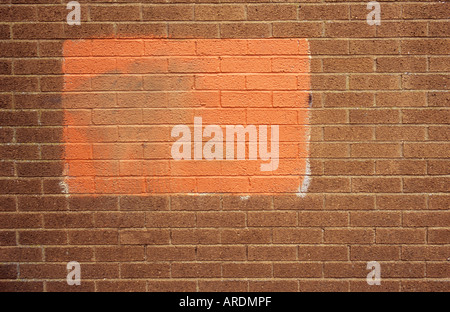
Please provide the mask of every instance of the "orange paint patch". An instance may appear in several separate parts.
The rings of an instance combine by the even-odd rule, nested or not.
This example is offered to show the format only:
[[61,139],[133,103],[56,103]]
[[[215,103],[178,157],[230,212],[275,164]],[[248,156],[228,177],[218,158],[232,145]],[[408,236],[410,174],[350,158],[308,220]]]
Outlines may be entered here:
[[[69,194],[126,194],[185,193],[236,193],[243,194],[304,193],[308,185],[310,70],[308,41],[304,39],[194,39],[184,40],[162,39],[97,39],[93,40],[67,41],[64,46],[64,74],[63,107],[65,111],[64,141],[65,145],[65,183]],[[256,129],[256,136],[244,136],[245,142],[234,141],[227,145],[226,139],[229,126],[239,126]],[[205,153],[211,145],[211,136],[204,130],[215,124],[215,139],[223,135],[222,154],[217,151],[218,145],[214,145],[215,159],[208,158]],[[189,142],[185,155],[189,156],[177,161],[173,154],[173,144]],[[271,133],[279,128],[278,157],[274,154],[268,160],[267,153],[271,152]],[[191,137],[182,140],[179,134],[173,134],[173,128],[183,124]],[[261,146],[264,142],[261,135],[263,126],[267,127],[266,152]],[[269,162],[274,170],[262,170]],[[202,123],[200,128],[193,123],[200,118]],[[243,154],[245,159],[238,159],[241,147]],[[230,156],[230,147],[237,153]]]

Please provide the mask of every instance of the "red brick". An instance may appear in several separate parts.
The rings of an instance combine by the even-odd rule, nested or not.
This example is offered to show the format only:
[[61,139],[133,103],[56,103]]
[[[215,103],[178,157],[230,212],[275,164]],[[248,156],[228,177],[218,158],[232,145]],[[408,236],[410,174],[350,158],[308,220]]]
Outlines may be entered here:
[[322,60],[323,64],[323,72],[329,72],[344,73],[348,72],[350,73],[359,72],[368,73],[373,72],[374,63],[372,58],[364,57],[352,57],[350,58],[325,58]]
[[148,210],[153,211],[168,210],[169,204],[168,197],[160,196],[148,196],[144,197],[136,196],[125,196],[120,198],[120,209],[128,211],[143,211]]
[[373,230],[363,229],[325,229],[324,234],[324,239],[325,243],[338,243],[359,244],[370,244],[374,242],[375,234]]
[[348,212],[339,212],[335,211],[331,212],[313,211],[303,212],[304,211],[298,213],[298,222],[299,226],[312,227],[316,226],[320,227],[341,226],[348,226]]
[[[311,55],[339,55],[344,54],[344,55],[349,53],[349,49],[348,40],[336,39],[337,40],[319,39],[314,39],[310,41]],[[308,27],[309,23],[305,24],[305,26]]]
[[0,280],[5,279],[16,279],[18,276],[18,266],[14,264],[4,264],[0,265]]
[[259,196],[260,195],[251,196],[247,198],[239,196],[230,195],[222,197],[222,205],[224,210],[238,210],[242,211],[255,210],[265,210],[272,207],[272,199],[269,197],[263,195]]
[[348,126],[330,126],[324,127],[324,139],[327,141],[369,141],[373,139],[374,135],[374,127],[366,126],[352,126],[346,125]]
[[419,160],[394,160],[396,161],[388,160],[376,160],[376,173],[383,175],[418,175],[426,173],[426,162]]
[[297,17],[297,6],[290,4],[258,4],[256,5],[249,5],[247,9],[247,16],[248,20],[295,20]]
[[85,261],[93,261],[94,257],[94,252],[93,248],[87,247],[46,247],[44,252],[45,254],[45,258],[46,262],[56,262]]
[[71,196],[69,200],[69,210],[80,211],[90,211],[107,210],[111,211],[118,210],[118,201],[117,197],[101,196],[96,197],[82,196]]
[[158,21],[156,20],[165,21],[179,20],[181,21],[192,20],[194,17],[194,6],[190,5],[173,5],[167,4],[165,5],[147,5],[143,6],[142,10],[143,20]]
[[[27,5],[22,5],[20,6],[3,6],[0,10],[0,14],[1,14],[3,18],[3,22],[15,22],[36,21],[36,7]],[[2,3],[8,3],[4,1],[3,1]]]
[[361,110],[350,110],[349,115],[350,119],[350,123],[361,124],[368,124],[372,123],[379,124],[395,124],[400,122],[400,114],[399,110],[392,109],[385,109],[377,110],[373,109]]
[[358,161],[336,160],[324,160],[324,174],[329,175],[374,175],[374,162],[369,160],[365,161]]
[[325,209],[330,210],[373,210],[375,207],[375,197],[370,195],[357,195],[353,194],[347,195],[334,194],[332,195],[326,195],[325,200]]
[[27,229],[40,228],[42,225],[42,216],[39,214],[30,214],[8,213],[2,213],[2,217],[0,221],[0,228],[5,229]]
[[20,278],[27,279],[56,279],[60,278],[60,279],[64,278],[67,274],[66,264],[43,264],[39,265],[33,264],[20,264]]
[[421,244],[425,243],[426,239],[426,233],[425,229],[376,229],[376,243],[379,244]]
[[91,213],[73,213],[69,214],[63,213],[51,213],[47,214],[44,214],[44,228],[54,228],[56,229],[61,228],[89,228],[93,227],[93,219]]
[[2,196],[1,198],[0,196],[0,211],[4,212],[9,211],[15,211],[16,209],[16,203],[17,201],[15,197],[6,197]]
[[449,276],[450,274],[450,267],[448,263],[427,263],[427,268],[426,266],[427,273],[427,277],[444,278]]
[[197,212],[197,227],[211,227],[215,228],[228,227],[245,227],[245,213],[241,212]]
[[119,278],[119,264],[101,263],[100,264],[94,263],[93,264],[87,263],[82,263],[82,277],[88,279],[112,279]]
[[100,212],[94,214],[94,223],[97,228],[137,228],[144,227],[145,223],[145,213],[137,213],[129,212],[125,213],[119,212]]
[[326,109],[322,110],[314,110],[311,115],[310,123],[313,124],[340,124],[347,123],[347,111],[345,110],[340,110],[334,109],[332,110]]
[[321,4],[316,3],[312,4],[302,4],[299,8],[299,19],[304,20],[345,20],[349,18],[349,8],[348,4],[337,4],[331,3]]
[[275,278],[306,278],[304,277],[313,278],[318,278],[322,277],[322,263],[275,263],[273,269]]
[[246,260],[247,255],[245,246],[199,246],[197,250],[197,259],[201,261],[225,261]]
[[223,276],[227,278],[270,278],[272,275],[272,265],[264,263],[244,263],[239,262],[235,263],[224,263],[222,266]]
[[321,195],[309,194],[305,197],[301,197],[294,195],[279,195],[273,197],[273,205],[274,209],[279,210],[294,210],[298,209],[305,210],[318,210],[323,209],[323,196]]
[[378,209],[387,210],[417,210],[426,209],[427,205],[427,198],[423,195],[405,195],[377,195],[376,201]]
[[335,193],[342,192],[346,192],[350,191],[350,178],[320,177],[315,177],[312,181],[309,187],[309,192],[318,193],[328,192]]
[[349,292],[349,281],[329,280],[310,280],[304,279],[306,280],[300,280],[299,285],[299,289],[303,292],[322,292],[326,291],[341,292]]
[[402,76],[402,88],[409,90],[415,90],[419,89],[426,90],[446,90],[448,87],[449,76],[444,74],[413,74],[407,75]]
[[404,147],[404,153],[405,157],[412,158],[442,158],[446,157],[449,146],[445,143],[406,143]]
[[378,92],[376,95],[376,105],[380,107],[413,107],[417,106],[422,107],[426,106],[426,93],[422,91],[412,91],[408,92],[400,91],[390,91],[386,92]]
[[225,229],[221,231],[221,243],[224,244],[259,244],[270,243],[272,235],[270,229]]
[[278,226],[293,226],[297,225],[297,212],[279,212],[248,212],[248,226],[253,227],[260,227],[271,226],[269,227]]
[[446,195],[429,194],[429,209],[435,210],[436,209],[447,209],[449,206],[450,200],[450,196]]
[[74,230],[68,232],[69,240],[70,245],[114,245],[118,243],[118,230],[104,230],[100,229],[90,230],[85,229],[83,230]]
[[249,281],[249,291],[252,292],[297,292],[298,290],[298,283],[297,281],[287,280],[270,280],[268,281]]
[[435,244],[448,244],[450,241],[450,230],[445,228],[443,229],[428,229],[428,243]]
[[351,145],[351,156],[361,158],[395,158],[401,156],[401,145],[394,143],[355,143]]
[[408,281],[402,282],[401,290],[404,292],[448,292],[449,290],[448,283],[449,282],[436,280],[436,281],[430,280],[432,281],[426,281],[414,282]]
[[402,10],[403,14],[402,15],[404,19],[425,19],[429,18],[433,19],[446,18],[447,16],[446,12],[449,8],[448,3],[443,2],[441,3],[410,3],[402,5]]
[[24,112],[16,111],[4,111],[0,113],[0,122],[5,126],[29,126],[38,125],[38,117],[37,112],[32,112],[22,111]]
[[200,5],[195,7],[195,20],[205,21],[214,20],[222,21],[227,20],[227,21],[238,20],[245,20],[245,6],[236,4],[237,5],[231,5],[211,4],[209,5]]
[[160,227],[164,228],[165,227],[175,227],[173,228],[182,227],[194,227],[196,222],[194,213],[186,212],[147,212],[146,215],[146,227],[150,228],[155,227],[159,228]]
[[448,192],[449,189],[448,184],[449,183],[448,178],[444,177],[425,177],[421,178],[403,178],[403,191],[406,193],[424,193],[422,192],[431,193]]
[[450,220],[450,213],[447,211],[435,211],[431,212],[403,212],[403,225],[410,227],[419,227],[423,226],[430,227],[434,226],[437,227],[445,227]]
[[55,39],[64,37],[63,24],[59,23],[16,23],[12,28],[12,33],[15,39],[33,39],[37,38],[46,39]]
[[[376,64],[377,72],[387,72],[396,73],[413,72],[411,73],[420,72],[425,72],[427,67],[426,63],[426,58],[422,57],[378,57],[376,60]],[[405,27],[409,27],[406,24]],[[388,24],[385,25],[389,26]]]
[[120,273],[122,278],[161,278],[170,276],[170,264],[159,263],[141,264],[130,263],[128,264],[121,264],[120,269]]
[[372,227],[376,226],[393,227],[401,225],[401,212],[389,212],[371,211],[369,212],[350,212],[350,225],[355,226]]
[[178,278],[182,277],[189,278],[194,278],[217,277],[221,277],[221,267],[220,263],[173,263],[171,267],[172,273],[172,277]]
[[78,285],[75,287],[67,284],[67,281],[62,282],[56,281],[47,281],[45,287],[46,291],[51,292],[94,292],[95,290],[95,283],[90,281],[85,281],[80,285]]
[[172,243],[177,244],[185,245],[186,244],[190,245],[193,244],[199,245],[218,244],[220,243],[220,234],[219,230],[215,229],[175,229],[171,231],[171,237]]
[[383,281],[381,285],[368,285],[366,280],[362,282],[354,280],[350,281],[350,291],[353,292],[399,292],[401,287],[399,281],[393,281],[389,280],[387,281]]
[[348,255],[349,255],[347,246],[337,245],[330,246],[299,246],[299,260],[315,261],[340,260],[348,260]]
[[220,37],[223,38],[261,38],[261,37],[265,38],[270,36],[270,29],[269,24],[261,23],[222,23],[220,29]]
[[447,106],[446,105],[447,102],[448,104],[449,98],[448,92],[428,92],[428,105],[431,107]]
[[97,261],[114,262],[139,261],[143,261],[145,257],[144,246],[113,246],[111,247],[95,247],[95,256]]
[[18,176],[27,177],[56,177],[61,176],[63,169],[63,164],[60,162],[34,162],[30,163],[17,163],[17,172]]
[[273,230],[273,243],[284,244],[311,243],[322,243],[322,229],[298,228],[277,228]]
[[191,292],[195,292],[197,288],[196,287],[196,281],[182,280],[172,279],[170,280],[153,280],[147,282],[147,290],[151,292],[184,292],[182,291]]
[[36,247],[26,246],[28,247],[0,247],[0,261],[5,262],[37,262],[42,261],[42,248]]
[[450,137],[450,131],[448,131],[449,127],[445,126],[432,126],[428,127],[428,139],[431,141],[448,141]]
[[96,21],[136,21],[140,20],[140,7],[136,5],[118,5],[113,7],[107,6],[90,6],[90,14],[91,20]]
[[448,257],[448,253],[450,249],[449,246],[403,246],[402,249],[402,255],[401,260],[423,261],[447,261]]
[[16,246],[17,244],[15,231],[0,231],[0,246]]
[[156,261],[176,261],[182,259],[185,261],[194,260],[197,258],[196,252],[196,248],[191,246],[147,246],[146,251],[146,259]]
[[43,292],[44,288],[44,283],[42,282],[19,281],[0,281],[0,288],[4,292]]
[[400,258],[400,247],[396,246],[388,246],[390,245],[382,246],[359,246],[355,245],[350,247],[350,257],[352,261],[357,260],[376,261],[380,261],[384,260],[388,261],[399,260]]
[[422,55],[427,54],[445,54],[446,45],[448,45],[448,39],[430,38],[423,38],[419,39],[409,39],[401,40],[401,46],[402,54]]
[[1,55],[5,57],[25,57],[30,56],[30,57],[38,55],[37,51],[37,47],[38,47],[37,43],[32,41],[24,41],[16,42],[10,41],[0,42],[1,51]]
[[371,55],[398,54],[400,53],[400,41],[391,39],[364,39],[360,40],[349,40],[349,48],[350,54],[367,54]]
[[67,236],[66,231],[53,230],[49,231],[45,230],[46,231],[40,230],[35,230],[31,231],[23,231],[19,232],[19,243],[22,245],[63,245],[67,244]]
[[325,24],[325,34],[329,37],[373,37],[375,34],[375,28],[371,27],[365,22],[353,22],[355,21],[349,22],[336,22],[332,21],[334,22],[329,22]]
[[121,231],[120,236],[120,243],[127,245],[137,245],[158,244],[165,244],[169,242],[169,230],[159,230],[153,229],[151,230],[125,230]]
[[[346,78],[344,75],[332,74],[329,74],[325,75],[313,75],[311,78],[311,88],[314,90],[323,90],[332,91],[337,90],[342,91],[347,89],[346,84]],[[303,89],[301,85],[299,83],[298,89]],[[298,82],[301,82],[300,78]]]
[[291,260],[296,260],[297,256],[297,247],[293,246],[248,246],[248,260],[253,261],[269,261],[284,260],[282,261]]
[[404,140],[413,141],[424,141],[426,136],[426,128],[418,126],[380,126],[375,128],[376,134],[376,139],[379,141],[406,141]]
[[98,281],[96,284],[96,290],[100,292],[144,292],[146,289],[146,282],[144,281],[126,281],[119,280],[115,281]]
[[244,292],[248,290],[248,285],[247,281],[231,281],[226,280],[222,281],[200,281],[199,284],[199,291],[204,292]]
[[169,25],[169,32],[168,34],[170,38],[200,38],[198,37],[205,38],[219,38],[219,25],[210,23],[174,23]]

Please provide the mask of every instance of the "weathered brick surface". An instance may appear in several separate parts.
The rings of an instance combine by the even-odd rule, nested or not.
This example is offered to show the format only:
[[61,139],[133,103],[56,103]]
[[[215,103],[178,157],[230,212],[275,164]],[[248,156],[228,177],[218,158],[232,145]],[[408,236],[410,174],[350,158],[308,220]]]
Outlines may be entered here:
[[[449,209],[449,79],[449,3],[441,1],[413,1],[381,2],[382,18],[380,26],[369,26],[365,21],[368,11],[365,2],[349,1],[177,1],[82,1],[81,26],[70,26],[65,23],[67,12],[65,1],[7,1],[0,1],[0,291],[446,291],[450,290],[448,261],[450,256]],[[224,168],[234,179],[223,182],[206,175],[217,167],[199,168],[195,179],[189,166],[168,167],[185,180],[165,181],[156,193],[149,191],[167,170],[170,148],[164,131],[193,117],[191,108],[209,110],[221,107],[220,114],[208,116],[225,124],[269,124],[274,120],[284,120],[284,136],[279,149],[291,158],[310,159],[310,185],[304,197],[285,193],[295,163],[282,168],[284,179],[257,177],[240,166]],[[68,286],[66,264],[71,261],[81,262],[82,286]],[[369,286],[366,282],[368,261],[378,261],[381,266],[382,286]],[[308,125],[310,138],[308,153],[298,144],[301,125]],[[288,43],[308,40],[309,53],[292,50]],[[309,119],[302,123],[297,113],[299,102],[308,104]],[[307,67],[311,83],[292,78]],[[67,124],[78,127],[76,135],[67,138]],[[274,46],[257,44],[266,39],[278,40]],[[77,183],[67,188],[68,171]],[[95,172],[103,178],[90,179],[86,172]],[[182,184],[171,193],[159,191]],[[216,194],[188,195],[198,190]],[[252,186],[260,194],[247,196]],[[224,193],[224,186],[235,186]],[[127,66],[117,66],[126,59]],[[127,154],[127,162],[119,161]]]

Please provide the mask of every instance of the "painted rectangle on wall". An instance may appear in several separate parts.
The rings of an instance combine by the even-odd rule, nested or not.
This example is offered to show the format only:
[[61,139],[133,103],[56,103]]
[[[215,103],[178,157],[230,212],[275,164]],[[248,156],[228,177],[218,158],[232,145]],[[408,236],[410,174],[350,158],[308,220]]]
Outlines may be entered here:
[[309,46],[306,39],[182,39],[95,39],[64,42],[64,93],[63,91],[65,160],[65,190],[71,194],[104,194],[223,193],[254,194],[293,193],[302,195],[307,191],[308,183],[310,76]]

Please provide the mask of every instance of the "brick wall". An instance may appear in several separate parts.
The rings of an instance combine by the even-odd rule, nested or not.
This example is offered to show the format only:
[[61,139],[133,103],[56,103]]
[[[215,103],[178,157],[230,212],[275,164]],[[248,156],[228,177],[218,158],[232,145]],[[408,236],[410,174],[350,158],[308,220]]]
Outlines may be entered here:
[[[370,26],[366,23],[367,1],[253,1],[248,3],[237,0],[168,1],[81,1],[81,26],[66,25],[66,2],[58,0],[0,0],[0,257],[0,290],[13,291],[223,291],[359,291],[365,290],[410,291],[449,291],[450,224],[448,163],[449,103],[448,91],[449,45],[448,34],[450,9],[447,1],[381,1],[381,26]],[[148,40],[186,42],[246,42],[247,50],[238,56],[249,57],[248,41],[267,39],[280,41],[305,40],[309,45],[308,71],[309,87],[300,89],[311,93],[311,105],[308,109],[308,153],[299,158],[309,161],[309,186],[304,196],[272,189],[248,196],[246,192],[220,188],[207,195],[192,195],[187,191],[126,191],[134,188],[127,184],[123,192],[107,184],[100,193],[96,187],[75,191],[66,180],[77,175],[67,169],[67,143],[75,143],[66,132],[72,121],[93,125],[106,123],[118,130],[125,123],[137,128],[136,118],[144,117],[144,100],[135,100],[139,111],[117,117],[97,108],[111,101],[119,107],[120,98],[133,91],[148,94],[143,72],[141,84],[131,79],[119,82],[125,72],[107,67],[84,84],[69,75],[67,59],[80,57],[105,58],[109,55],[108,42],[126,43],[118,51],[127,51],[133,42]],[[273,74],[273,60],[289,52],[271,54],[261,51],[252,55],[259,75]],[[98,159],[87,152],[82,177],[94,166],[95,175],[120,177],[121,168],[93,165]],[[67,265],[71,260],[81,263],[82,286],[67,286]],[[366,282],[368,261],[378,261],[381,267],[382,286],[369,286]],[[87,133],[88,144],[117,143],[113,134],[103,133],[100,137]],[[145,156],[124,171],[143,175]],[[66,46],[79,41],[101,43],[88,47],[81,45],[68,56]],[[145,54],[124,56],[137,58],[135,69],[145,70]],[[273,108],[275,90],[270,84],[261,90],[271,94]],[[177,97],[174,102],[195,105],[196,96],[185,101]],[[251,77],[251,62],[238,72]],[[71,87],[76,88],[77,98],[66,99]],[[264,62],[271,58],[272,69],[264,73]],[[199,102],[217,105],[209,95]],[[165,110],[174,121],[181,115]],[[81,75],[89,74],[94,65],[88,65]],[[179,83],[166,91],[180,92]],[[230,51],[217,55],[223,61]],[[115,75],[114,82],[107,79],[109,74]]]

